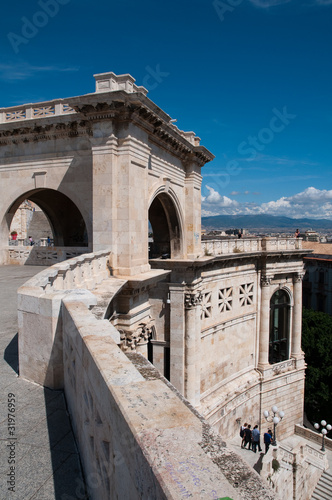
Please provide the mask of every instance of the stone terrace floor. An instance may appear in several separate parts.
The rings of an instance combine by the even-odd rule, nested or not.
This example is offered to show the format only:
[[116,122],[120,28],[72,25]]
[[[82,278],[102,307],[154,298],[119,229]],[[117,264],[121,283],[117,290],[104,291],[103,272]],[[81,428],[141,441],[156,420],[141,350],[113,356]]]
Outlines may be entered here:
[[[19,378],[17,374],[18,367],[17,302],[17,290],[25,281],[45,268],[33,266],[0,266],[0,348],[1,354],[0,367],[0,500],[72,500],[87,499],[82,471],[69,417],[66,408],[63,392],[49,390]],[[8,421],[8,394],[15,394],[15,429],[14,436],[9,436]],[[15,492],[9,491],[7,481],[10,468],[9,462],[11,450],[15,455]],[[9,447],[12,442],[12,451]]]

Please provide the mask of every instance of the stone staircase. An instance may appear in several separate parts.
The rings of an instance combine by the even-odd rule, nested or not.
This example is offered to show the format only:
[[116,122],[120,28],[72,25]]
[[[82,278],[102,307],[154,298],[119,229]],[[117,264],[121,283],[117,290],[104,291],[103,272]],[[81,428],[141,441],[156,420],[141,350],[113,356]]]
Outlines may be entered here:
[[322,475],[315,489],[311,498],[311,500],[331,500],[332,498],[332,475],[329,473],[325,471]]

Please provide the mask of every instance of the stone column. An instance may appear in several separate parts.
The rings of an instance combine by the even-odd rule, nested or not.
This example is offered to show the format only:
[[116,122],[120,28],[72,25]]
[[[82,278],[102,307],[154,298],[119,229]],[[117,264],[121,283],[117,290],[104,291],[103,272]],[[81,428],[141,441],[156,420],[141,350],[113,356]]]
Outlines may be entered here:
[[185,396],[191,404],[195,405],[199,404],[200,398],[200,365],[199,361],[200,345],[200,335],[201,331],[200,324],[200,317],[202,296],[200,291],[190,292],[185,294],[185,378]]
[[302,319],[302,282],[303,274],[297,273],[294,278],[293,283],[293,297],[294,301],[293,312],[292,332],[291,355],[292,358],[297,358],[302,356],[301,343]]
[[269,364],[268,360],[269,344],[270,322],[270,286],[271,278],[265,275],[261,276],[261,298],[260,321],[259,348],[258,368],[264,370],[267,366]]

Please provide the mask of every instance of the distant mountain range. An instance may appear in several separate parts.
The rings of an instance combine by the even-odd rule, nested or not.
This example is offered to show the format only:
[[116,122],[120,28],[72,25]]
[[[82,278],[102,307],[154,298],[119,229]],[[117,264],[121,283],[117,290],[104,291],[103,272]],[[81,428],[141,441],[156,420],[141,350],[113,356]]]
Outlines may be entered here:
[[288,231],[295,231],[298,227],[301,232],[310,229],[317,231],[328,230],[332,231],[332,220],[324,219],[308,219],[310,218],[296,219],[282,216],[262,215],[217,215],[215,216],[202,217],[202,228],[213,230],[225,230],[233,228],[256,229],[262,229],[271,231],[275,230]]

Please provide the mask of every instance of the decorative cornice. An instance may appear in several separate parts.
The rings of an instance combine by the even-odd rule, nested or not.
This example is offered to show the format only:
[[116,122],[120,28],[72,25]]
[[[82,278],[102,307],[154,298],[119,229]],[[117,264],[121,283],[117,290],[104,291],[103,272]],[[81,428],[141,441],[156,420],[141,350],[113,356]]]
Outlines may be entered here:
[[92,131],[91,124],[86,120],[77,120],[77,115],[70,115],[71,121],[62,121],[42,124],[33,122],[21,124],[17,123],[10,125],[16,125],[7,129],[0,128],[0,145],[21,144],[32,142],[37,142],[49,140],[78,137],[92,137]]
[[[6,118],[0,125],[0,144],[15,144],[34,141],[39,141],[64,137],[74,137],[82,133],[92,136],[92,122],[104,120],[114,120],[118,123],[131,122],[147,132],[150,140],[169,151],[186,163],[195,163],[201,167],[215,157],[204,147],[199,145],[199,140],[193,132],[184,132],[178,129],[172,122],[170,117],[142,93],[138,92],[129,93],[122,90],[117,91],[97,93],[66,99],[64,104],[63,100],[57,100],[30,105],[1,109],[1,116]],[[9,114],[13,115],[13,119],[8,120]]]

